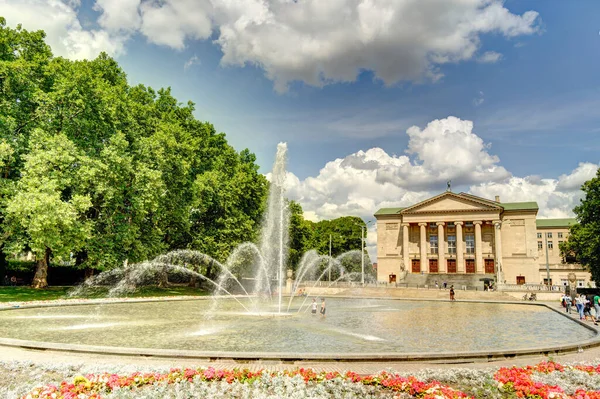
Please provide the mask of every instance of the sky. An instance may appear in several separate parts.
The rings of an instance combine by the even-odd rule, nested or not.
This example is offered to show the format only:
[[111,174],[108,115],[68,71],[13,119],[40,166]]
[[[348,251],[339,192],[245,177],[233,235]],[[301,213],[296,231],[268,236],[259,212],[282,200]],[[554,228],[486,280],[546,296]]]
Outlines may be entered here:
[[[570,1],[550,0],[163,0],[0,0],[0,13],[11,27],[20,23],[28,30],[44,29],[55,55],[73,59],[95,58],[101,50],[114,57],[127,74],[130,84],[142,83],[153,88],[168,87],[181,102],[194,101],[197,119],[212,122],[238,151],[247,148],[256,154],[261,173],[269,174],[278,142],[288,142],[288,196],[301,204],[308,219],[319,220],[354,214],[369,222],[378,208],[407,206],[443,192],[449,179],[455,192],[468,192],[491,200],[498,194],[502,202],[538,201],[540,218],[573,217],[572,209],[582,198],[581,184],[595,176],[600,163],[600,2],[593,0]],[[367,241],[371,258],[375,258],[376,229],[370,226]]]

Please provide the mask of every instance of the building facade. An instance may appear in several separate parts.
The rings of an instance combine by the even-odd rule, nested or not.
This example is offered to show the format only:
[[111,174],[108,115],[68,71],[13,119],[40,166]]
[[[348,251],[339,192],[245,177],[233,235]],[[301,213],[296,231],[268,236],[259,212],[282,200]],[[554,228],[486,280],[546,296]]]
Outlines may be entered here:
[[559,245],[567,238],[569,227],[576,219],[537,219],[538,207],[536,202],[501,203],[498,196],[493,201],[465,193],[458,194],[448,191],[439,195],[405,208],[383,208],[374,213],[377,220],[377,255],[378,263],[377,274],[379,282],[400,282],[409,274],[474,274],[487,275],[501,283],[510,284],[534,284],[547,283],[549,273],[551,285],[567,284],[569,273],[575,273],[578,286],[588,286],[592,276],[578,264],[569,263],[561,256]]

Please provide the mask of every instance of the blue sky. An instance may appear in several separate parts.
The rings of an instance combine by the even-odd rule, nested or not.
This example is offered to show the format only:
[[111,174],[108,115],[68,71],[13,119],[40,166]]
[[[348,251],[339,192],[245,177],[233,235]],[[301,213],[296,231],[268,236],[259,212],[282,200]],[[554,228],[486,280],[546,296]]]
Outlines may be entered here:
[[20,22],[28,29],[45,29],[55,54],[75,59],[92,58],[104,50],[117,59],[132,83],[142,83],[157,88],[170,86],[180,102],[195,101],[197,118],[212,122],[238,151],[247,148],[256,153],[263,173],[270,171],[278,141],[289,143],[289,196],[300,202],[311,220],[352,214],[369,220],[379,207],[409,205],[445,190],[447,180],[452,178],[454,191],[466,191],[489,198],[499,195],[503,201],[538,201],[541,217],[567,217],[581,197],[580,185],[595,175],[600,159],[600,1],[459,0],[248,0],[241,2],[211,0],[0,0],[0,11],[13,26]]

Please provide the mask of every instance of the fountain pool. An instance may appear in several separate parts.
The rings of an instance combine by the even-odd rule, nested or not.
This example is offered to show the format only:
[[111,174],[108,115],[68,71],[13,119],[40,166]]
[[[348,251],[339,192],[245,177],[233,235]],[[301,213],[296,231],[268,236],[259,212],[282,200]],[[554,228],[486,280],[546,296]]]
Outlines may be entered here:
[[302,304],[303,299],[295,298],[288,317],[269,317],[270,312],[277,313],[278,304],[266,301],[260,315],[244,312],[234,300],[220,300],[216,309],[211,308],[211,300],[160,301],[133,303],[110,303],[102,306],[82,305],[8,310],[0,312],[0,338],[62,344],[83,348],[87,346],[101,347],[99,351],[118,352],[117,348],[136,348],[135,353],[151,355],[163,350],[184,351],[190,356],[210,356],[218,353],[225,357],[238,357],[255,353],[271,355],[283,353],[306,359],[318,356],[347,357],[382,354],[449,354],[459,352],[517,351],[534,348],[550,348],[572,343],[590,342],[596,338],[596,332],[545,307],[523,304],[392,300],[327,298],[328,313],[326,318],[310,314]]

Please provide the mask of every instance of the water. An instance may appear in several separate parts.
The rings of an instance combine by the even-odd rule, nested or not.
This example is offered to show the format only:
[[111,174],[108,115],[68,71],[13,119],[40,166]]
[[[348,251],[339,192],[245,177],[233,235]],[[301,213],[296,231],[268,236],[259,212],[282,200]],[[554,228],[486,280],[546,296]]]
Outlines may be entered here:
[[[262,313],[257,310],[266,297],[277,305],[276,312],[281,313],[288,312],[292,302],[283,304],[283,295],[287,287],[292,298],[304,280],[320,281],[332,270],[342,276],[336,280],[353,278],[352,274],[345,272],[342,262],[348,259],[359,264],[361,260],[361,251],[350,251],[336,258],[320,255],[315,251],[308,251],[299,263],[292,287],[285,286],[287,275],[286,265],[289,249],[289,211],[285,197],[285,187],[287,148],[286,143],[280,143],[277,148],[277,152],[272,171],[268,205],[262,225],[260,244],[246,242],[234,249],[224,264],[209,256],[198,251],[186,250],[177,250],[159,256],[152,260],[116,268],[89,279],[70,294],[74,296],[85,295],[87,290],[100,286],[110,286],[108,296],[121,296],[129,294],[141,286],[158,282],[165,283],[169,273],[178,273],[202,280],[213,289],[215,300],[209,309],[214,310],[222,295],[233,297],[241,309],[249,313]],[[245,286],[236,276],[241,270],[252,275],[253,287]],[[202,272],[212,266],[218,270],[218,275],[214,280],[208,277]],[[324,263],[328,265],[319,275],[315,275],[316,270]],[[243,294],[247,298],[241,299],[232,294]],[[210,310],[205,317],[211,317]],[[305,291],[310,295],[310,287]]]
[[[291,304],[291,316],[277,318],[279,302],[263,302],[259,308],[260,315],[240,310],[239,304],[232,300],[221,301],[216,309],[211,310],[211,300],[108,304],[98,309],[90,305],[34,309],[19,309],[0,312],[0,337],[52,342],[123,347],[179,349],[198,351],[316,353],[452,353],[461,351],[514,350],[532,347],[538,348],[580,342],[594,337],[594,333],[557,313],[542,307],[517,304],[465,303],[327,298],[327,318],[298,311],[303,299],[297,297]],[[204,317],[208,311],[213,312],[211,318]]]

